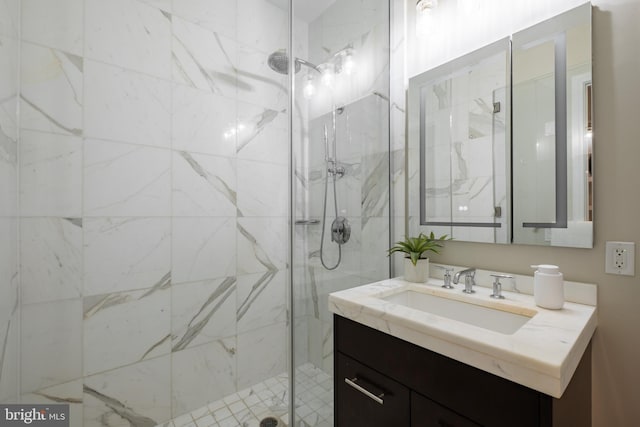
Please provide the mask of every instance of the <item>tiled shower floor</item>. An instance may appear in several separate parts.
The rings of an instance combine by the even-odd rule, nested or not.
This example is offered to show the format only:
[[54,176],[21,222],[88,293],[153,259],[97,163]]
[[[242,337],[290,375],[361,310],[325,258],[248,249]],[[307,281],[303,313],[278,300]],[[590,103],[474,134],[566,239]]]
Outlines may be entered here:
[[[288,375],[285,373],[269,379],[251,387],[226,397],[161,425],[167,427],[259,427],[261,420],[268,416],[276,416],[289,426],[288,401]],[[306,364],[296,368],[296,418],[301,420],[296,427],[333,427],[333,380],[331,376],[311,364]]]

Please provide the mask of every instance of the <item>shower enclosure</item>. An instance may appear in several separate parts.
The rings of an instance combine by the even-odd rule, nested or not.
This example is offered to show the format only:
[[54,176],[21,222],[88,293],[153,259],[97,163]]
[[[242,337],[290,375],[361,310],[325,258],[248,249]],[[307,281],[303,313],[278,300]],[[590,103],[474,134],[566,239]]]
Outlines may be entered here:
[[389,1],[172,0],[7,0],[0,2],[0,298],[0,404],[69,404],[71,426],[137,426],[167,425],[258,426],[266,417],[302,426],[332,426],[332,320],[327,308],[327,293],[389,276],[390,194]]

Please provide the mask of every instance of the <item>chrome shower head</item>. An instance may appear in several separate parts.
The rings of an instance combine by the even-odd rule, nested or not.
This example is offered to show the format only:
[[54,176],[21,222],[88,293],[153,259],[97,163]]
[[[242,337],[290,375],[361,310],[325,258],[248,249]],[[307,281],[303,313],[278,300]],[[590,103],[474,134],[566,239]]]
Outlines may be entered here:
[[[278,73],[283,74],[288,74],[289,70],[289,58],[285,50],[278,50],[269,55],[268,60],[268,64],[270,68]],[[296,61],[295,64],[295,73],[299,72],[301,68],[300,62]]]
[[[288,74],[289,70],[289,58],[285,50],[281,49],[276,51],[269,55],[268,60],[268,64],[270,68],[278,73],[283,74]],[[295,58],[295,73],[299,72],[302,64],[319,72],[318,68],[313,64],[307,61],[303,60],[299,58]]]

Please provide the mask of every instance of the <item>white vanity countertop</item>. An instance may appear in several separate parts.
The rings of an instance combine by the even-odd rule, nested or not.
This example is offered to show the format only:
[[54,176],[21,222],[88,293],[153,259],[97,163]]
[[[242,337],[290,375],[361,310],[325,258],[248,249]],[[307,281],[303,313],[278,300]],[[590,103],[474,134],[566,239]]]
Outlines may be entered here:
[[[504,291],[505,300],[495,300],[489,297],[491,288],[475,286],[476,294],[467,295],[461,292],[462,286],[449,290],[441,288],[443,281],[431,278],[427,284],[410,283],[397,278],[385,280],[330,294],[329,299],[329,310],[334,313],[430,350],[557,398],[564,392],[597,326],[595,299],[596,285],[576,284],[571,286],[584,286],[587,293],[594,293],[593,305],[566,302],[562,310],[548,310],[536,306],[532,295]],[[487,307],[502,308],[514,313],[535,314],[527,323],[511,335],[497,332],[407,307],[380,299],[401,290],[412,290],[440,296],[448,294],[460,301],[479,304]]]

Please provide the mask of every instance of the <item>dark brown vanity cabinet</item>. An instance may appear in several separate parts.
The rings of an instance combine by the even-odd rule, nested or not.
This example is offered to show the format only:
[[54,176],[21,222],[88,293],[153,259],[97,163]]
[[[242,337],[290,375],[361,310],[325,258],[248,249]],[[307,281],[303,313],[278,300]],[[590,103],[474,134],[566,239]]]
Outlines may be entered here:
[[560,400],[467,365],[339,316],[334,316],[335,371],[335,427],[478,427],[537,427],[562,426],[579,427],[591,425],[590,347],[585,353],[571,383]]

